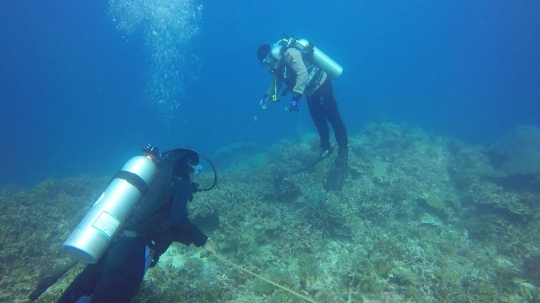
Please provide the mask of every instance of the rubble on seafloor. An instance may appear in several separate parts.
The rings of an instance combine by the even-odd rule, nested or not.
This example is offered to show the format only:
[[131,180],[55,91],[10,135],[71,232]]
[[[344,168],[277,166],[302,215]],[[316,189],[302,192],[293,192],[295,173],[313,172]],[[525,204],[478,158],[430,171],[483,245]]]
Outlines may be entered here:
[[[214,190],[197,194],[190,206],[192,220],[215,241],[221,256],[228,260],[317,302],[538,302],[540,281],[540,189],[540,157],[530,150],[538,146],[538,130],[533,127],[519,128],[489,147],[466,145],[454,139],[439,137],[404,125],[384,124],[368,124],[362,133],[350,138],[349,171],[343,192],[325,192],[322,185],[335,155],[302,174],[290,175],[291,169],[305,165],[318,153],[318,141],[311,136],[279,142],[266,151],[252,144],[237,144],[219,154],[220,182]],[[13,185],[0,187],[0,234],[2,238],[0,256],[0,302],[25,302],[39,279],[55,268],[71,261],[58,248],[107,184],[108,178],[87,178],[47,180],[30,190],[22,190]],[[303,302],[300,298],[212,257],[200,258],[198,248],[173,244],[155,268],[150,269],[134,302]],[[53,302],[82,268],[79,264],[47,290],[36,302]],[[249,161],[249,166],[230,161],[236,152]],[[199,178],[212,178],[204,173]]]

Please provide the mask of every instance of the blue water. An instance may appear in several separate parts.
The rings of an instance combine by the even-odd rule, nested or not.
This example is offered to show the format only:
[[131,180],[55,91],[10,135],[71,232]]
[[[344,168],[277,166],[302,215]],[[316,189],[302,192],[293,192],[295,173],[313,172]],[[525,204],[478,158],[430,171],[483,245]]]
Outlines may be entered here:
[[537,16],[540,6],[539,1],[333,1],[195,1],[195,6],[202,5],[199,32],[183,45],[188,63],[183,65],[182,93],[171,99],[182,100],[174,110],[163,110],[147,91],[151,50],[144,40],[145,32],[141,28],[128,35],[118,30],[108,11],[107,1],[33,1],[1,1],[0,6],[0,142],[2,148],[0,184],[11,183],[30,186],[47,178],[64,178],[85,175],[109,176],[149,142],[165,149],[177,146],[191,146],[211,156],[220,148],[234,142],[256,142],[269,145],[283,138],[293,139],[299,132],[314,131],[306,106],[300,114],[283,112],[289,97],[263,111],[257,105],[270,80],[270,75],[258,63],[255,54],[259,44],[275,42],[285,33],[308,39],[345,68],[342,76],[334,82],[334,89],[343,118],[351,136],[360,133],[366,123],[381,121],[407,124],[437,135],[454,137],[467,143],[489,145],[513,128],[522,124],[540,125],[540,22]]

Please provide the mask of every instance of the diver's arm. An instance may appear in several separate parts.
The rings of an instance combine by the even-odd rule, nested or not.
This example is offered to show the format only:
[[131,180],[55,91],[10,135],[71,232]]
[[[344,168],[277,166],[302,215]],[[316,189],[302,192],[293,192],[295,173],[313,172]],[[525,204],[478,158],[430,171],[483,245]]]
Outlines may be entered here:
[[277,95],[283,83],[283,76],[281,72],[275,71],[272,78],[273,79],[271,84],[266,93],[269,96]]
[[188,216],[188,203],[192,200],[193,196],[191,192],[191,186],[186,180],[177,180],[175,185],[176,189],[171,208],[171,215],[170,220],[171,228],[175,234],[174,240],[189,246],[192,243],[198,247],[199,247],[205,244],[208,238],[196,225],[191,222]]
[[296,74],[296,81],[295,86],[293,89],[293,93],[303,94],[307,83],[308,78],[308,74],[307,69],[304,63],[302,58],[302,54],[299,50],[294,48],[291,48],[286,51],[285,55],[285,59],[290,67]]

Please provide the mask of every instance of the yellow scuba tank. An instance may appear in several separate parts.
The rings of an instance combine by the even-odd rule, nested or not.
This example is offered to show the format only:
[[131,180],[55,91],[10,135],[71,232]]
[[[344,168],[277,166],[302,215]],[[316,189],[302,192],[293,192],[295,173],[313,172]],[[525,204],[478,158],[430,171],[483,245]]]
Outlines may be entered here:
[[145,193],[147,188],[152,182],[156,174],[155,157],[157,150],[150,146],[145,150],[155,152],[140,156],[134,157],[127,162],[120,171],[116,173],[112,180],[107,187],[81,221],[64,242],[62,246],[72,257],[86,263],[97,263],[110,244],[112,240],[137,203]]
[[285,43],[287,47],[294,47],[298,49],[304,53],[311,53],[314,63],[328,74],[331,78],[335,79],[339,77],[343,71],[343,67],[341,66],[325,54],[319,49],[312,44],[306,39],[295,39],[294,36],[288,39],[282,39],[277,43]]

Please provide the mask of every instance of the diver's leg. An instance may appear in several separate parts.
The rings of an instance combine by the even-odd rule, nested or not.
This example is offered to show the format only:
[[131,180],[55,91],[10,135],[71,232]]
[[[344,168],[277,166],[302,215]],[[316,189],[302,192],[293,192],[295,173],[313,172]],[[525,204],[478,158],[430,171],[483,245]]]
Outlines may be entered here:
[[328,80],[318,89],[321,90],[321,95],[323,95],[324,100],[323,107],[324,105],[325,116],[328,121],[332,126],[340,152],[348,152],[348,138],[347,131],[338,109],[338,105],[335,99],[332,85],[330,80]]
[[94,303],[104,303],[108,302],[115,303],[130,302],[133,297],[137,294],[144,275],[145,246],[138,238],[132,238],[122,237],[111,250],[107,256],[102,276],[99,280],[93,292],[91,302]]
[[330,149],[329,128],[325,116],[323,104],[321,103],[325,101],[321,99],[321,95],[319,89],[310,97],[306,97],[310,114],[317,130],[320,138],[320,144],[322,151],[328,150]]
[[64,292],[57,302],[58,303],[71,303],[76,302],[79,298],[83,296],[87,296],[91,295],[93,291],[95,286],[101,275],[103,266],[103,262],[99,262],[96,264],[88,264],[85,268],[73,281]]

